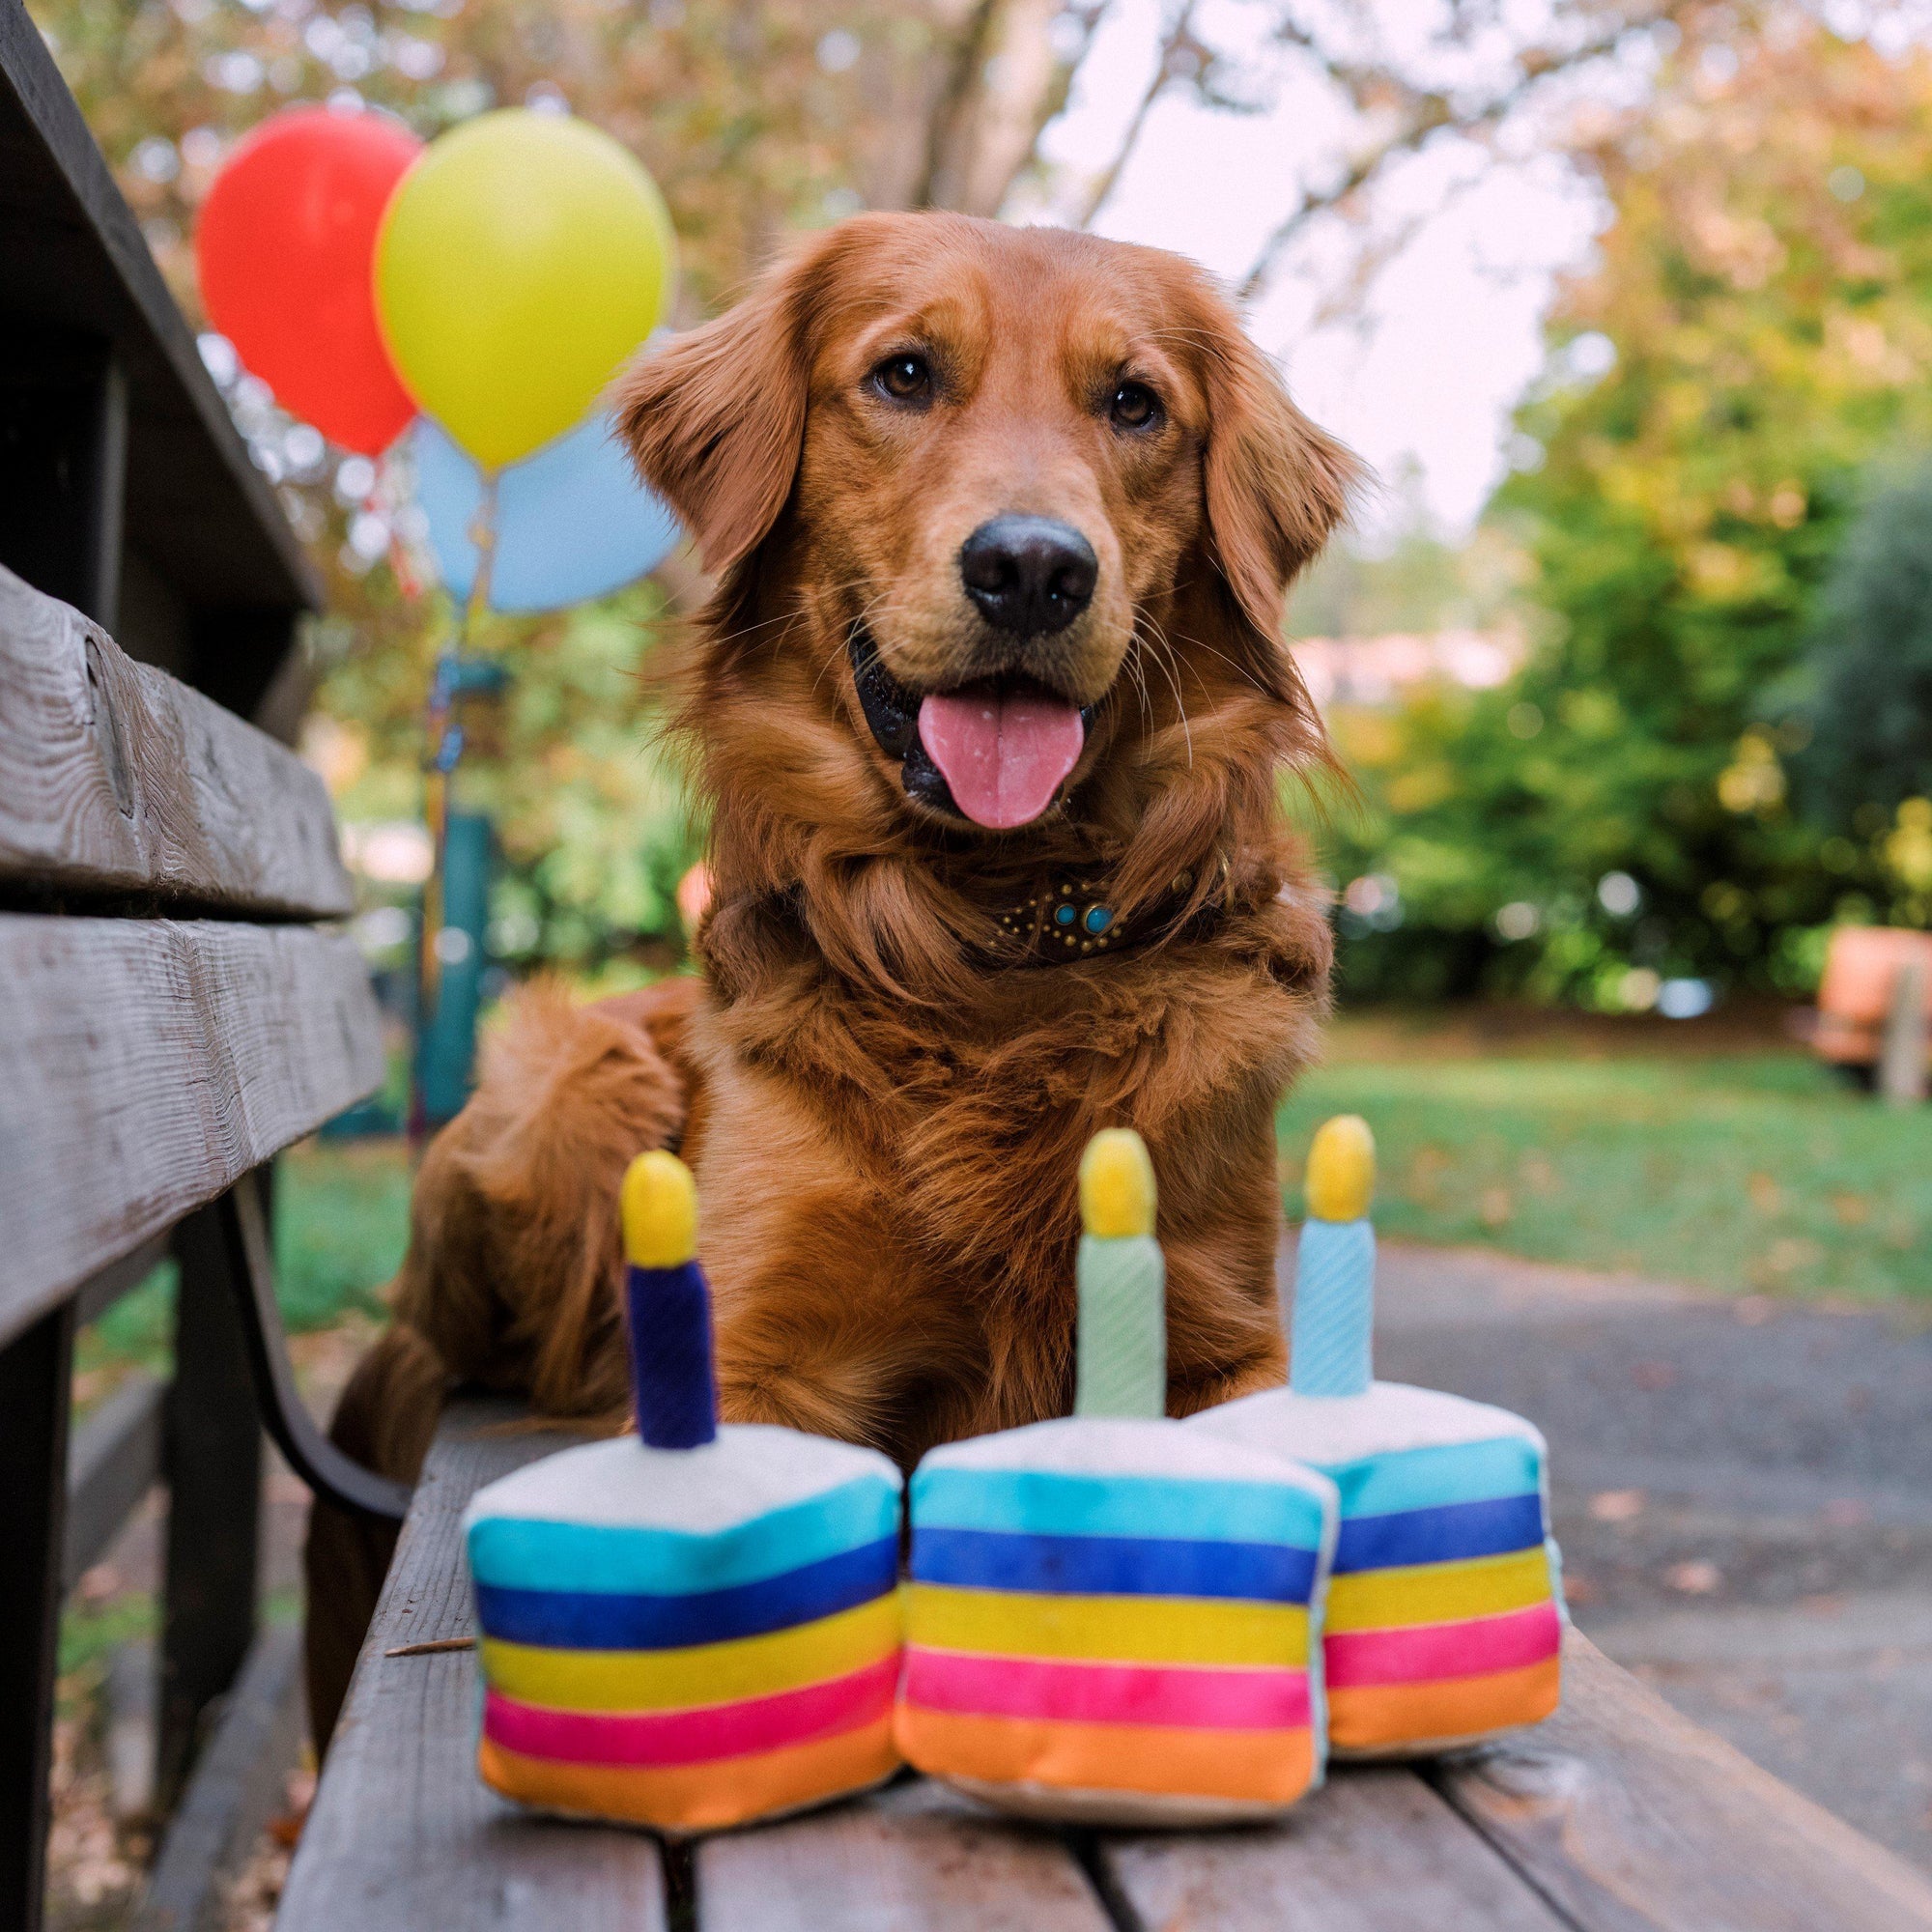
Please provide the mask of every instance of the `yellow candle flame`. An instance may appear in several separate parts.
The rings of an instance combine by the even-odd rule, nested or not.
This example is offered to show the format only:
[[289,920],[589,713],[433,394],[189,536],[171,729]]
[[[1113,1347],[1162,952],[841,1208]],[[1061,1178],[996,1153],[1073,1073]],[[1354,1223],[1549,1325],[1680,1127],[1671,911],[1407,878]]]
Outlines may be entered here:
[[627,1170],[621,1186],[620,1205],[626,1256],[632,1265],[660,1268],[678,1266],[696,1257],[696,1203],[694,1178],[684,1163],[668,1151],[655,1151],[638,1156]]
[[1365,1120],[1354,1114],[1328,1119],[1317,1131],[1309,1153],[1305,1181],[1306,1209],[1312,1218],[1333,1223],[1360,1220],[1368,1214],[1374,1191],[1376,1157],[1374,1137]]
[[1155,1184],[1150,1157],[1142,1138],[1132,1129],[1104,1129],[1090,1140],[1081,1163],[1078,1188],[1085,1233],[1102,1239],[1151,1236],[1155,1228]]

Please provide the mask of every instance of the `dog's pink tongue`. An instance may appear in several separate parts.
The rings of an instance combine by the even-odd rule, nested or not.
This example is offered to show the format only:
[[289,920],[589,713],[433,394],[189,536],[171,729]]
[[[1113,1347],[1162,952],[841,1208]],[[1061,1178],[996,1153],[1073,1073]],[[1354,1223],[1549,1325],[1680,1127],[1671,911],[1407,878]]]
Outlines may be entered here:
[[1075,706],[1035,695],[997,695],[981,692],[926,696],[919,713],[919,732],[925,749],[943,773],[958,809],[976,822],[995,830],[1021,826],[1042,813],[1081,753],[1085,728]]

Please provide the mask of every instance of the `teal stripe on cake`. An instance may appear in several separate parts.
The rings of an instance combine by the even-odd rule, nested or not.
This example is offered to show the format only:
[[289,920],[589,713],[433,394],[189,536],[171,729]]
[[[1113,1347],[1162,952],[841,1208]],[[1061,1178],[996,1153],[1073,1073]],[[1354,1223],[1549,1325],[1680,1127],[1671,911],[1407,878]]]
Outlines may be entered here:
[[1539,1491],[1542,1457],[1536,1445],[1526,1438],[1512,1436],[1485,1441],[1380,1453],[1352,1463],[1315,1464],[1337,1485],[1343,1517],[1390,1514],[1449,1504],[1489,1500]]
[[1321,1500],[1316,1493],[1284,1484],[1126,1475],[1094,1476],[1046,1471],[935,1467],[928,1463],[917,1471],[911,1483],[911,1512],[916,1525],[1001,1532],[1280,1544],[1307,1550],[1321,1548],[1323,1528]]
[[732,1528],[700,1533],[488,1516],[471,1523],[467,1536],[470,1565],[477,1584],[504,1589],[554,1590],[566,1578],[571,1592],[667,1595],[714,1591],[753,1583],[897,1534],[899,1500],[897,1490],[881,1476],[867,1475],[797,1503],[765,1513]]

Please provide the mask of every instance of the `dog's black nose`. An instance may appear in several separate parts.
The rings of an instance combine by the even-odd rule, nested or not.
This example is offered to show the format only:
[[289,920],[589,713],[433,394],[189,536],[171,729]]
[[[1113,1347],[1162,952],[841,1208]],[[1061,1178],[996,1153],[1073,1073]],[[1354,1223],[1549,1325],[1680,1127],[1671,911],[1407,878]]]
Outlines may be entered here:
[[1068,626],[1090,603],[1097,577],[1097,558],[1081,532],[1061,521],[1031,515],[1008,514],[991,519],[973,532],[962,546],[958,566],[968,595],[990,624],[1023,638],[1050,634]]

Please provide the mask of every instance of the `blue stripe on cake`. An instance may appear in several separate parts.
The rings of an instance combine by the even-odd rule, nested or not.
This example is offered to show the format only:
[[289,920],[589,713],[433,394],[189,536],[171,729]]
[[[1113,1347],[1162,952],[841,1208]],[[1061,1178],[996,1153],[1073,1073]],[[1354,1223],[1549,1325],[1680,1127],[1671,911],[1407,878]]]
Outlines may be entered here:
[[1085,1475],[1036,1470],[936,1466],[930,1457],[911,1479],[910,1505],[914,1524],[1013,1534],[1285,1545],[1312,1551],[1321,1546],[1323,1523],[1320,1494],[1292,1484],[1115,1475]]
[[780,1576],[861,1546],[896,1535],[901,1498],[894,1484],[870,1473],[797,1503],[767,1512],[726,1529],[699,1532],[494,1516],[472,1521],[467,1538],[471,1572],[479,1583],[513,1590],[543,1590],[555,1578],[568,1576],[576,1592],[664,1596],[724,1590]]
[[914,1528],[910,1568],[915,1581],[964,1587],[1073,1594],[1108,1594],[1240,1599],[1306,1603],[1317,1572],[1315,1551],[1278,1545],[1194,1540],[1005,1533],[921,1524]]
[[1542,1459],[1537,1443],[1519,1435],[1479,1442],[1383,1452],[1355,1461],[1315,1464],[1337,1485],[1343,1518],[1402,1513],[1461,1503],[1510,1497],[1540,1490]]
[[1342,1522],[1334,1564],[1336,1574],[1427,1563],[1460,1561],[1529,1548],[1540,1545],[1546,1537],[1541,1494],[1529,1494],[1379,1515],[1348,1518]]
[[495,1639],[543,1647],[594,1650],[650,1650],[677,1648],[758,1635],[834,1614],[894,1590],[897,1581],[898,1541],[895,1535],[753,1582],[720,1590],[661,1595],[510,1588],[477,1582],[477,1614],[484,1634]]

